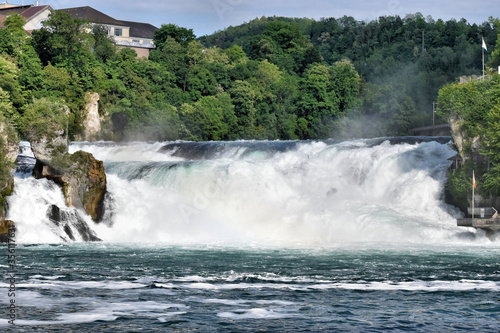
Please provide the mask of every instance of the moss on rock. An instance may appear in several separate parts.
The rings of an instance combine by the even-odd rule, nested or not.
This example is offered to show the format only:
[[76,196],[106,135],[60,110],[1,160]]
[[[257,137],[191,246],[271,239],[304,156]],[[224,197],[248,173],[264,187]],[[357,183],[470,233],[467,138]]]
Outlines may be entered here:
[[99,221],[102,217],[104,212],[103,205],[104,198],[106,191],[106,177],[103,162],[95,159],[90,153],[79,151],[72,154],[67,153],[54,156],[50,162],[37,160],[33,173],[36,178],[46,178],[52,180],[61,186],[66,200],[66,205],[78,208],[84,209],[86,213],[90,215],[94,221]]
[[0,220],[6,217],[6,196],[9,196],[13,192],[14,184],[13,169],[19,142],[17,135],[13,127],[0,113]]
[[9,239],[9,235],[11,231],[15,229],[15,225],[13,221],[9,220],[5,220],[4,218],[0,218],[0,243],[8,243]]

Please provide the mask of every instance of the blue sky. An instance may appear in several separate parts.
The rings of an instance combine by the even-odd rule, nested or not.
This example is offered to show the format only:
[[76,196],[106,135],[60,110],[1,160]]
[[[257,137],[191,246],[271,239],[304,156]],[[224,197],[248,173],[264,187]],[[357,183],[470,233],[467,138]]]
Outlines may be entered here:
[[[324,17],[341,17],[345,15],[352,16],[358,20],[373,20],[380,16],[395,15],[403,16],[420,12],[426,17],[430,15],[435,20],[439,19],[448,20],[454,18],[458,20],[465,18],[468,22],[480,24],[488,20],[489,16],[500,17],[500,0],[387,0],[381,1],[355,0],[344,1],[336,0],[277,0],[273,1],[269,0],[45,0],[40,0],[39,5],[50,5],[55,9],[85,6],[90,6],[115,18],[130,21],[147,22],[159,27],[163,24],[173,23],[183,27],[192,28],[197,36],[208,34],[221,30],[231,25],[235,26],[262,16],[272,16],[305,17],[317,19]],[[9,0],[9,3],[33,3],[35,1]]]

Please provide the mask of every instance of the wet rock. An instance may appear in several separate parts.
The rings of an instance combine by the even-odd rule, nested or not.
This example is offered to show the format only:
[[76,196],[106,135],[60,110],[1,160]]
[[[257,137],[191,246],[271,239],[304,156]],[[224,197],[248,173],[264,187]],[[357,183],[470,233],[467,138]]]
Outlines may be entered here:
[[14,229],[15,231],[15,225],[13,221],[4,219],[5,218],[0,218],[0,243],[8,243],[9,241],[9,233],[11,233]]
[[37,159],[33,172],[34,178],[46,178],[53,181],[62,187],[63,193],[68,207],[73,207],[82,209],[91,216],[94,221],[100,221],[104,213],[104,199],[106,191],[106,177],[104,167],[102,161],[96,160],[90,153],[79,151],[72,154],[62,154],[55,157],[49,162]]
[[52,222],[57,225],[61,222],[60,209],[57,205],[51,205],[48,210],[47,212],[47,216],[50,220]]
[[464,163],[468,160],[471,159],[476,162],[487,162],[487,157],[481,154],[481,144],[482,138],[478,136],[472,138],[467,135],[465,131],[462,130],[462,126],[465,121],[456,112],[452,112],[449,117],[448,121],[450,125],[452,137],[454,143],[458,151],[458,153],[462,159]]
[[[17,156],[17,152],[19,144],[19,139],[16,131],[11,122],[3,116],[3,108],[0,112],[0,219],[1,223],[4,223],[7,212],[7,204],[6,197],[10,195],[13,191],[14,185],[14,179],[13,175],[14,165]],[[4,105],[1,107],[6,108],[11,107],[8,105]],[[3,93],[2,98],[5,96]],[[1,87],[0,92],[2,92]]]
[[61,209],[56,205],[51,205],[47,211],[47,216],[52,223],[61,228],[64,233],[67,237],[61,236],[62,239],[66,241],[70,240],[74,241],[76,240],[75,233],[77,233],[83,241],[89,242],[96,241],[101,241],[92,230],[83,218],[79,215],[77,211],[73,210]]
[[334,195],[339,191],[335,188],[331,188],[327,193],[328,198],[329,197]]
[[19,140],[17,135],[13,127],[9,123],[4,120],[0,119],[0,140],[2,144],[6,160],[11,163],[14,163],[17,157],[19,144]]

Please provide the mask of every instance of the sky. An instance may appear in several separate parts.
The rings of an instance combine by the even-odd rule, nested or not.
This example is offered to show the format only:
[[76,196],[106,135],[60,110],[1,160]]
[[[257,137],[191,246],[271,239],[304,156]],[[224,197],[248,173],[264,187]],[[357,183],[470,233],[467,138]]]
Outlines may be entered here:
[[[116,19],[121,20],[149,23],[159,28],[163,24],[168,24],[172,23],[182,27],[193,29],[196,36],[203,36],[228,27],[242,24],[258,17],[267,16],[305,17],[319,20],[320,18],[351,16],[360,21],[371,21],[381,16],[398,15],[403,17],[409,14],[422,13],[424,17],[431,16],[434,20],[441,19],[445,21],[452,19],[460,20],[464,18],[470,23],[480,24],[488,20],[489,16],[500,17],[500,0],[385,0],[381,1],[369,0],[273,0],[162,0],[41,0],[38,5],[49,5],[55,9],[88,6],[92,7]],[[33,4],[35,0],[7,0],[13,4]]]

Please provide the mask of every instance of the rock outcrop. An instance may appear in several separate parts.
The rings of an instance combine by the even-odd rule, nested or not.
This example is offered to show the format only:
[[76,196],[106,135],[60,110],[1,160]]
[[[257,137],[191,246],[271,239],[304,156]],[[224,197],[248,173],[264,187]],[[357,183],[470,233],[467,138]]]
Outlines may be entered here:
[[2,176],[2,183],[0,186],[0,220],[1,220],[6,217],[7,211],[7,204],[6,197],[12,194],[12,193],[14,189],[14,179],[12,171],[6,171],[8,172],[3,175]]
[[16,229],[15,228],[14,222],[10,220],[6,220],[2,217],[0,220],[0,243],[8,243],[9,241],[9,236],[15,235],[11,232]]
[[86,99],[88,103],[85,109],[85,113],[83,122],[84,130],[82,135],[84,140],[90,141],[98,139],[101,131],[101,121],[98,108],[99,94],[97,93],[86,93]]
[[48,139],[46,135],[36,140],[30,141],[31,146],[34,156],[39,160],[50,161],[53,156],[58,153],[67,151],[68,147],[68,138],[64,135],[64,131],[56,131],[57,136]]
[[30,142],[33,153],[37,159],[47,161],[57,154],[66,152],[68,145],[68,120],[70,112],[68,106],[59,101],[55,101],[45,98],[34,101],[32,106],[25,113],[25,117],[31,121],[24,125],[23,132],[26,139]]
[[[451,128],[452,138],[459,155],[462,160],[462,164],[472,160],[477,165],[488,165],[488,157],[482,154],[481,153],[481,143],[483,138],[479,136],[473,137],[469,136],[462,128],[465,120],[460,117],[457,112],[451,112],[449,119],[449,124]],[[488,195],[484,196],[481,193],[481,189],[475,191],[474,200],[475,207],[500,207],[500,197]],[[469,214],[468,208],[472,206],[472,199],[470,195],[465,198],[454,198],[448,188],[445,191],[445,202],[460,208],[460,210],[466,214]],[[476,178],[478,175],[477,168],[476,170]]]
[[90,153],[79,151],[72,154],[67,153],[55,156],[50,162],[38,159],[32,174],[37,178],[46,178],[52,180],[61,186],[66,200],[66,205],[69,206],[82,209],[91,216],[94,221],[100,221],[104,212],[104,199],[106,191],[106,177],[104,167],[102,161],[96,160]]
[[15,131],[10,125],[0,120],[0,135],[4,145],[6,149],[5,154],[7,161],[14,163],[16,159],[18,154],[19,140]]
[[475,138],[468,137],[462,129],[464,121],[456,112],[452,112],[449,117],[448,121],[451,129],[452,138],[460,156],[464,162],[471,159],[477,162],[486,162],[486,157],[480,153],[480,149],[481,137],[473,137]]
[[[16,133],[13,127],[0,115],[0,222],[2,226],[6,223],[5,218],[7,214],[7,202],[6,197],[12,193],[14,188],[14,183],[13,170],[14,162],[17,156],[17,152],[19,141]],[[4,238],[5,234],[3,234],[0,238]],[[1,236],[3,231],[0,231]]]
[[76,240],[75,234],[77,234],[82,238],[80,239],[87,242],[100,241],[102,240],[96,236],[96,235],[89,227],[85,221],[81,218],[77,212],[67,211],[67,209],[61,209],[55,205],[51,205],[47,211],[47,215],[50,221],[63,230],[65,235],[60,236],[63,240],[67,241],[71,240],[72,241]]

